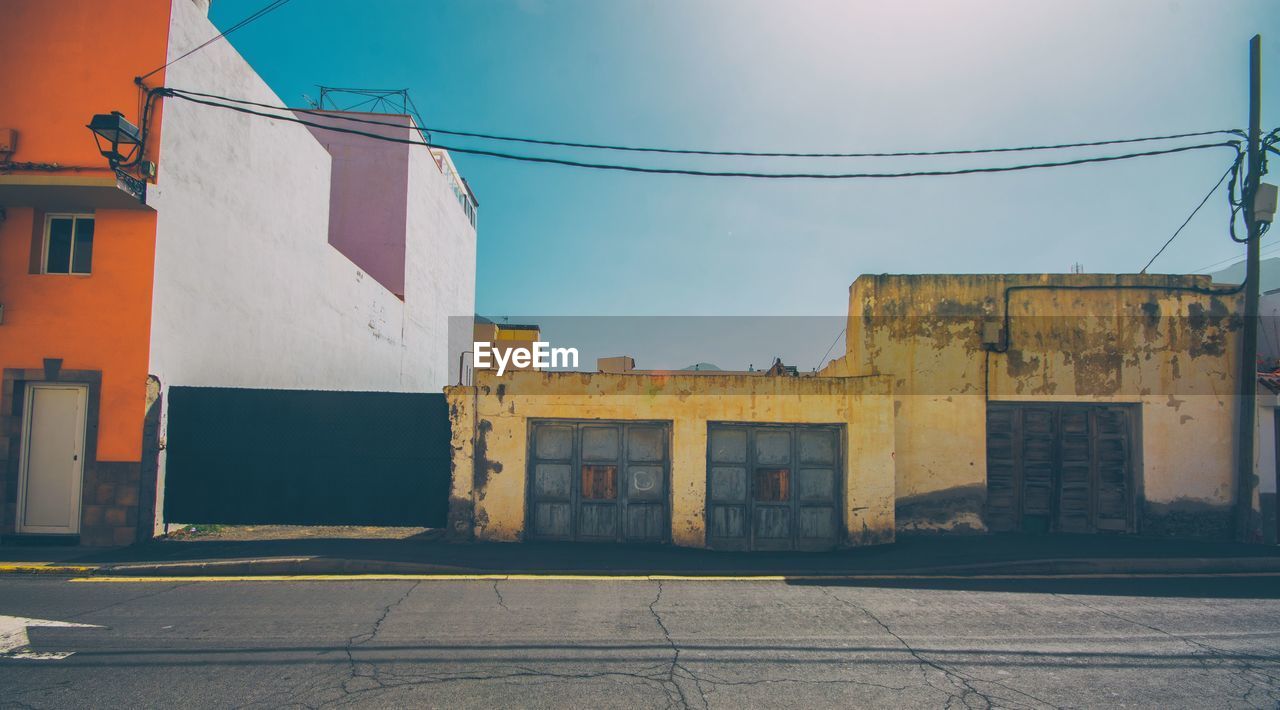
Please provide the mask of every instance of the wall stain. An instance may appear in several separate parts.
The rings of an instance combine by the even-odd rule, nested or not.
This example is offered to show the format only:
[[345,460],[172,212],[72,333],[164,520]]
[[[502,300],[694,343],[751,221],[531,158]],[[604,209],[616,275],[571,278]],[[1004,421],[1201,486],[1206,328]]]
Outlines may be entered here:
[[486,419],[482,419],[478,422],[474,447],[473,489],[480,500],[484,499],[487,486],[491,474],[501,473],[503,469],[502,463],[497,461],[490,461],[487,457],[487,437],[493,427],[492,422]]
[[986,529],[971,524],[965,520],[981,519],[986,500],[986,484],[975,484],[954,487],[927,493],[898,497],[896,507],[896,522],[898,529],[914,532],[979,533]]

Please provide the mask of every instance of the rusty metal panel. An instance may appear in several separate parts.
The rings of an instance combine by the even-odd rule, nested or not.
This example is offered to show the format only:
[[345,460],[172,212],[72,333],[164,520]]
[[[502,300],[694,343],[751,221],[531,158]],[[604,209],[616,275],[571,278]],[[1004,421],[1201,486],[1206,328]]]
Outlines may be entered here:
[[669,539],[669,423],[566,420],[539,420],[530,423],[528,499],[532,514],[527,535],[532,539],[638,542],[662,542]]
[[707,532],[709,546],[721,549],[790,550],[833,548],[841,539],[842,428],[835,425],[796,425],[712,423],[708,429],[708,459]]

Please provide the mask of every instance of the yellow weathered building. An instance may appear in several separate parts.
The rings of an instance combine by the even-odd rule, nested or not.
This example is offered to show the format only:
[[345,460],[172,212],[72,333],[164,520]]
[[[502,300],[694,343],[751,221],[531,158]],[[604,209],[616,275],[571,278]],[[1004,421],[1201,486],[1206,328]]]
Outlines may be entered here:
[[[1034,415],[1061,420],[1064,405],[1097,419],[1098,412],[1123,419],[1127,483],[1123,532],[1225,536],[1229,530],[1234,490],[1234,423],[1237,412],[1239,297],[1205,276],[1074,275],[976,275],[862,276],[851,286],[846,355],[825,368],[824,375],[887,375],[895,380],[897,527],[909,530],[950,529],[981,531],[990,527],[993,466],[1008,467],[988,445],[1008,434],[990,431],[991,417]],[[1065,434],[1047,431],[1050,476],[1069,462],[1059,460]],[[1097,489],[1082,504],[1099,507]],[[1020,454],[1034,446],[1023,436]],[[1015,490],[1024,500],[1034,494]]]
[[[738,375],[636,375],[592,373],[518,372],[499,378],[489,373],[477,373],[477,386],[448,389],[454,441],[453,525],[460,523],[480,539],[513,541],[526,537],[562,538],[558,531],[539,536],[530,511],[538,504],[534,488],[538,450],[530,436],[538,424],[567,429],[585,426],[607,430],[628,422],[645,423],[660,431],[666,442],[663,454],[637,462],[625,452],[595,456],[581,443],[588,435],[575,430],[570,445],[580,449],[544,455],[549,467],[558,461],[587,468],[593,459],[617,464],[618,488],[626,489],[631,468],[660,468],[661,503],[666,506],[660,535],[629,535],[620,509],[615,538],[674,542],[678,545],[700,547],[707,544],[708,449],[713,429],[736,430],[733,425],[763,424],[768,435],[786,430],[785,425],[812,425],[815,431],[839,431],[831,458],[801,459],[799,443],[791,453],[806,470],[833,470],[831,495],[803,507],[826,511],[828,501],[834,503],[832,544],[881,542],[893,539],[893,405],[887,377],[757,377]],[[605,504],[573,500],[583,475],[572,469],[564,496],[550,496],[548,506],[563,503],[581,510]],[[725,507],[754,507],[741,496],[727,501]],[[716,469],[745,469],[746,461],[727,461]],[[625,489],[614,494],[619,507],[631,505]],[[578,520],[570,520],[569,538],[580,538]],[[825,536],[812,536],[813,547],[824,547]],[[796,546],[807,547],[808,539],[797,535]],[[799,487],[800,470],[790,477]]]
[[683,546],[737,549],[815,549],[892,541],[896,531],[996,531],[1093,532],[1227,536],[1235,492],[1233,460],[1239,297],[1205,277],[1138,275],[884,275],[859,277],[850,289],[846,352],[815,375],[801,377],[647,373],[477,372],[475,386],[449,388],[454,447],[451,522],[455,534],[489,540],[551,539],[668,542]]

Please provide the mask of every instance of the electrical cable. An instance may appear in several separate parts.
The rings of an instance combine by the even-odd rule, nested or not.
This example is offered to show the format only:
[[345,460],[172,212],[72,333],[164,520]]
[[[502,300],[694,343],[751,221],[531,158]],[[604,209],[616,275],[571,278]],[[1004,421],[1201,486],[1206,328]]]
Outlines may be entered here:
[[273,0],[266,5],[219,34],[163,65],[135,79],[140,82],[173,64],[202,49],[216,41],[238,30],[289,2],[291,0]]
[[[1244,238],[1236,236],[1236,224],[1239,214],[1247,209],[1252,209],[1252,196],[1245,194],[1247,188],[1243,165],[1245,155],[1243,151],[1237,156],[1236,171],[1232,176],[1228,191],[1228,201],[1231,208],[1229,227],[1229,236],[1235,243],[1247,243],[1249,239],[1248,233]],[[1268,151],[1280,154],[1273,145],[1280,137],[1280,127],[1271,131],[1261,139],[1258,182],[1268,173],[1267,155]],[[1260,226],[1259,239],[1269,228],[1269,223]],[[1245,217],[1246,231],[1249,223],[1249,217],[1246,212]],[[1238,184],[1240,196],[1236,197]]]
[[[1215,268],[1220,266],[1231,265],[1241,262],[1247,257],[1247,254],[1239,254],[1221,260],[1189,271],[1186,273],[1198,274]],[[1280,253],[1280,244],[1273,244],[1260,251],[1260,256],[1265,257],[1274,255]]]
[[[550,164],[590,169],[652,174],[682,175],[705,177],[732,177],[770,179],[883,179],[944,176],[1009,172],[1107,162],[1225,147],[1239,151],[1239,141],[1226,141],[1182,146],[1116,155],[1007,166],[980,167],[924,171],[841,173],[764,173],[744,171],[716,171],[679,168],[662,168],[596,163],[509,153],[398,138],[308,121],[292,116],[265,113],[240,106],[201,99],[188,92],[165,88],[155,90],[161,94],[208,106],[271,119],[284,121],[336,132],[362,136],[382,141],[410,145],[418,145],[459,153],[532,163]],[[274,107],[276,111],[290,109]]]
[[1232,165],[1222,175],[1215,184],[1172,235],[1149,260],[1139,273],[1145,274],[1147,270],[1187,226],[1194,217],[1204,206],[1223,183],[1236,169],[1236,163],[1233,161]]
[[[433,133],[490,140],[553,146],[602,150],[687,155],[750,157],[851,158],[917,157],[1006,153],[1117,145],[1168,140],[1224,134],[1244,138],[1243,132],[1237,129],[1223,129],[1144,137],[1068,143],[991,148],[888,152],[776,152],[726,151],[627,146],[517,137],[423,126],[418,126],[422,130]],[[332,117],[351,122],[400,128],[401,124],[343,115],[337,116],[322,109],[291,109],[270,104],[183,89],[169,89],[182,94],[275,110],[289,110],[299,113]],[[358,90],[341,89],[354,93]]]
[[847,332],[847,325],[839,332],[826,352],[822,357],[816,369],[823,367],[826,363],[826,358],[834,348],[835,345],[839,340]]

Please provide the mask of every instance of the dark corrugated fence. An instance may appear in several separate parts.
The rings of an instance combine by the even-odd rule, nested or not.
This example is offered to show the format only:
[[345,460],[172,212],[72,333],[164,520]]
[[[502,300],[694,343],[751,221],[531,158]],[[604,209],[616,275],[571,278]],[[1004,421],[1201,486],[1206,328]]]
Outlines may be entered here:
[[446,519],[450,489],[450,437],[447,407],[443,394],[170,387],[166,404],[168,414],[164,510],[166,520],[182,523],[415,526],[443,527]]

